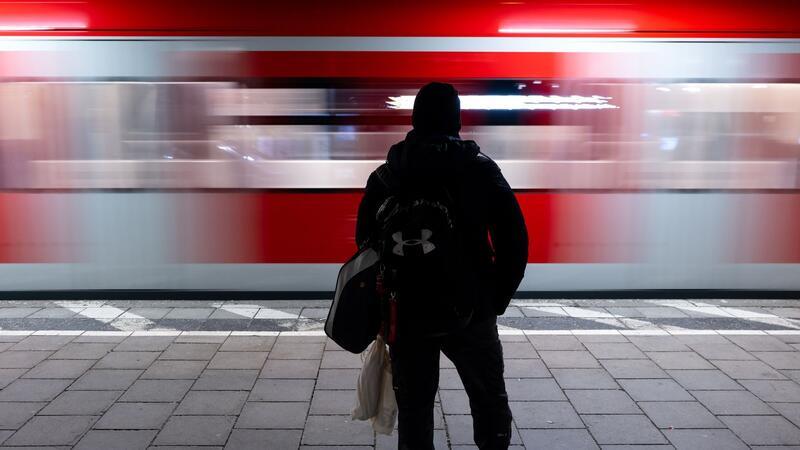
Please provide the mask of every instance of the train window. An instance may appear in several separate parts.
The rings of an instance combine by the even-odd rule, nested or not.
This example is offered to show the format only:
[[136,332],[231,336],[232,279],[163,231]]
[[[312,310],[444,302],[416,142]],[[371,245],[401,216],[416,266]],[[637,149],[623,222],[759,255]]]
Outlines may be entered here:
[[[102,82],[0,82],[0,184],[9,187],[40,188],[359,188],[393,143],[400,141],[409,129],[411,105],[418,81],[278,83],[239,81]],[[514,186],[525,189],[563,189],[795,188],[800,142],[800,83],[764,82],[612,80],[543,80],[475,80],[454,82],[463,96],[463,138],[476,140],[487,154],[498,160]]]

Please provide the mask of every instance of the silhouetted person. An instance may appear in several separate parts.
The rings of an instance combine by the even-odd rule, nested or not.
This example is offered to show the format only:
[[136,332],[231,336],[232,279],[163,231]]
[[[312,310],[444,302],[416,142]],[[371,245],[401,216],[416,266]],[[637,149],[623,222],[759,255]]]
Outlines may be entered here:
[[[460,234],[465,265],[463,285],[475,286],[476,299],[466,326],[439,337],[416,337],[414,326],[405,326],[400,322],[396,342],[390,344],[394,386],[398,407],[399,448],[418,450],[433,449],[433,406],[438,385],[440,350],[454,363],[469,397],[474,427],[474,440],[480,449],[507,449],[510,440],[512,419],[503,378],[503,356],[496,323],[497,316],[504,312],[523,277],[527,261],[528,239],[524,220],[514,194],[495,163],[481,152],[475,142],[460,140],[460,103],[457,91],[450,84],[430,83],[420,90],[415,100],[412,118],[413,130],[401,141],[389,150],[386,164],[371,174],[358,213],[355,241],[362,246],[381,226],[379,209],[393,192],[418,188],[437,181],[446,184],[452,196],[455,222]],[[425,230],[414,239],[393,235],[397,243],[393,249],[396,254],[427,251],[424,246],[431,232]],[[378,172],[389,173],[399,187],[393,189]],[[398,303],[400,311],[411,300],[400,297]]]

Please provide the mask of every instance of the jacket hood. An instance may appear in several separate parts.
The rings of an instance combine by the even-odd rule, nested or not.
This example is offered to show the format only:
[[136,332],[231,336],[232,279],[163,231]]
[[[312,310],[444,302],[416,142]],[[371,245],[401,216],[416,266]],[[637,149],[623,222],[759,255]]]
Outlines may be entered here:
[[465,140],[449,135],[422,135],[412,130],[407,134],[406,139],[392,146],[387,155],[387,161],[390,171],[402,177],[425,177],[441,175],[443,172],[454,171],[475,159],[481,149],[474,141]]
[[460,107],[460,101],[458,91],[451,85],[446,83],[432,82],[422,87],[415,98],[412,116],[412,124],[415,131],[427,134],[447,134],[456,137],[461,128]]

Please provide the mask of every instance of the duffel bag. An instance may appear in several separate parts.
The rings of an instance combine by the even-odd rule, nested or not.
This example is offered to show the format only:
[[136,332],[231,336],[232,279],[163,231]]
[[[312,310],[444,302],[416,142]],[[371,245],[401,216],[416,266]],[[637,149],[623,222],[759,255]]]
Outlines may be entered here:
[[325,334],[344,349],[357,354],[363,352],[374,339],[378,333],[381,321],[379,296],[376,290],[376,281],[379,268],[379,255],[371,246],[364,246],[340,268],[337,280],[334,298],[325,323]]

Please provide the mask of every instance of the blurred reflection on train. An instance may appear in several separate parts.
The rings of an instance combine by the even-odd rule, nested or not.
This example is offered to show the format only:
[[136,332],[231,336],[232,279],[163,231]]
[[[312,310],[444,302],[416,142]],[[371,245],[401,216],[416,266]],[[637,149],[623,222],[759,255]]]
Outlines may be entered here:
[[[10,82],[0,84],[0,111],[2,122],[3,187],[21,189],[156,189],[167,188],[358,189],[392,144],[402,139],[408,130],[416,83],[406,81],[359,88],[253,88],[238,83]],[[526,189],[797,189],[797,160],[800,155],[800,83],[772,83],[590,82],[551,80],[479,81],[457,82],[464,105],[464,138],[478,140],[485,152],[500,162],[514,188]]]
[[464,139],[475,139],[499,164],[517,192],[531,230],[530,265],[522,290],[683,289],[800,289],[800,41],[791,39],[672,39],[551,37],[413,38],[151,37],[147,39],[16,36],[0,42],[0,290],[93,289],[213,289],[299,291],[331,291],[338,265],[352,253],[355,213],[365,179],[409,128],[411,103],[418,87],[433,78],[454,83],[463,95]]

